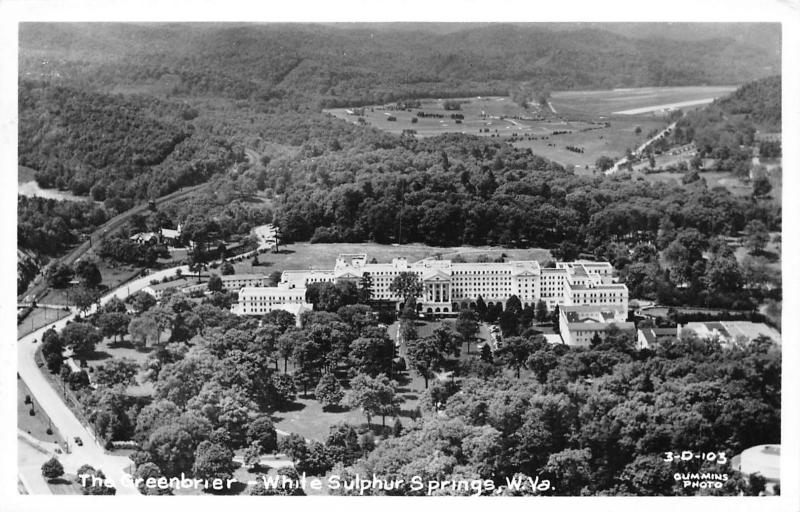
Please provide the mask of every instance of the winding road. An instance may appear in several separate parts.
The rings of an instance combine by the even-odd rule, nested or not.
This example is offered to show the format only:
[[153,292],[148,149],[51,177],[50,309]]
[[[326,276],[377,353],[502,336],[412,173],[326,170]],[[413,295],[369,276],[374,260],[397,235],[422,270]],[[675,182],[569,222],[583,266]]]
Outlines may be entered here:
[[[74,312],[68,316],[49,324],[23,337],[18,340],[17,368],[18,374],[52,422],[69,444],[71,452],[57,455],[67,473],[75,473],[81,465],[88,464],[97,469],[102,469],[106,476],[116,484],[117,494],[126,495],[139,495],[137,489],[119,484],[127,474],[127,469],[132,463],[128,457],[107,452],[97,440],[91,430],[83,424],[64,402],[59,394],[52,386],[35,360],[35,355],[39,341],[46,330],[52,327],[59,330],[76,317]],[[185,275],[191,273],[187,264],[154,272],[123,285],[100,298],[99,304],[103,305],[114,297],[122,300],[148,286],[152,280],[175,276],[178,271]],[[274,236],[274,228],[270,225],[254,227],[254,231],[259,237],[260,243],[257,249],[239,257],[248,257],[258,251],[273,246],[269,236]],[[29,468],[22,480],[30,492],[41,488],[38,481],[32,485]],[[73,441],[74,437],[79,437],[84,441],[83,446],[77,446]],[[92,314],[98,309],[96,304],[86,314]],[[19,451],[31,451],[22,446]],[[20,440],[20,444],[27,442]]]
[[[54,327],[58,330],[64,327],[68,321],[73,320],[77,315],[73,314],[39,329],[23,337],[18,340],[18,374],[28,387],[31,393],[65,439],[69,442],[70,453],[57,455],[67,473],[75,473],[81,465],[88,464],[103,471],[110,480],[116,484],[117,494],[128,495],[139,495],[137,489],[120,485],[127,468],[133,463],[127,457],[106,452],[102,446],[98,443],[90,429],[84,426],[64,402],[58,392],[52,387],[35,359],[37,344],[45,330]],[[101,298],[100,303],[104,304],[113,297],[123,299],[147,286],[151,280],[174,275],[179,267],[184,274],[189,273],[188,266],[180,266],[153,273],[133,281]],[[77,436],[84,441],[83,446],[77,446],[72,440]],[[94,305],[90,312],[97,310]]]

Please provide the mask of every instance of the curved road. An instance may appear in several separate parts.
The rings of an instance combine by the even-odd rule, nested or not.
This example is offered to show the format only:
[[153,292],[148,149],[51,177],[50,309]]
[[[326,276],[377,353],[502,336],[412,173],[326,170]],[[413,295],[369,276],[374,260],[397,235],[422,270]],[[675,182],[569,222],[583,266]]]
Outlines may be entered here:
[[[75,318],[75,313],[46,326],[18,340],[18,373],[61,434],[70,444],[71,453],[58,455],[67,472],[75,473],[82,464],[90,464],[96,469],[102,469],[106,476],[116,484],[117,494],[128,495],[139,495],[137,489],[120,485],[126,468],[133,463],[127,457],[106,452],[102,446],[98,443],[89,429],[83,425],[63,401],[60,395],[53,388],[35,361],[35,354],[38,344],[34,341],[40,339],[45,330],[54,327],[61,330],[68,321]],[[140,278],[102,297],[100,301],[102,305],[114,296],[123,299],[148,285],[151,280],[174,275],[179,267],[185,275],[189,272],[187,265],[159,271]],[[72,441],[78,435],[84,442],[83,446],[78,446]],[[95,305],[90,312],[96,310]]]
[[[45,326],[23,337],[18,340],[18,375],[27,385],[31,393],[62,435],[70,444],[71,453],[57,455],[68,473],[75,473],[82,464],[90,464],[96,469],[102,469],[108,478],[116,484],[117,494],[128,495],[139,495],[138,490],[120,484],[127,469],[132,463],[128,457],[106,452],[102,446],[98,443],[90,429],[84,426],[64,402],[59,394],[52,386],[34,359],[38,343],[45,331],[50,328],[61,329],[76,316],[74,312],[68,316]],[[148,286],[152,280],[176,275],[179,269],[183,275],[191,274],[188,265],[183,265],[166,269],[146,275],[128,283],[105,295],[99,301],[102,306],[114,296],[122,300]],[[274,233],[271,224],[254,228],[261,241],[257,249],[239,256],[246,257],[272,245],[268,237]],[[83,446],[76,446],[73,440],[76,436],[81,438],[84,442]],[[91,314],[97,310],[96,304],[86,314]]]

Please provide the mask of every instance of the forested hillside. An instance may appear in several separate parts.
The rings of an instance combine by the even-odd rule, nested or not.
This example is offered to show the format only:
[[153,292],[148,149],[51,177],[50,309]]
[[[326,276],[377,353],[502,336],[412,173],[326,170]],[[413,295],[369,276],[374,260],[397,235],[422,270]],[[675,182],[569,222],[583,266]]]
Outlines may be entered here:
[[135,201],[166,194],[181,187],[204,182],[213,173],[221,171],[235,161],[243,159],[241,148],[235,150],[229,141],[215,135],[198,121],[198,111],[179,103],[162,101],[151,97],[111,95],[37,82],[21,81],[19,92],[19,163],[36,170],[36,180],[42,188],[68,189],[76,195],[90,195],[97,201],[109,201],[116,210],[125,210]]
[[222,96],[268,102],[274,106],[307,105],[311,99],[319,106],[378,103],[409,96],[445,96],[507,93],[510,84],[521,80],[556,89],[570,89],[739,83],[777,72],[780,60],[779,50],[746,41],[722,38],[686,41],[674,39],[632,38],[592,28],[552,31],[540,25],[487,25],[440,33],[423,30],[361,29],[343,30],[328,26],[283,25],[203,25],[23,24],[20,31],[20,68],[24,76],[43,77],[102,88],[122,84],[128,87],[140,86],[168,94]]
[[[693,141],[699,150],[695,162],[698,166],[701,158],[713,158],[717,160],[715,166],[716,170],[729,171],[746,176],[750,169],[751,147],[755,144],[757,131],[766,132],[781,132],[781,76],[779,75],[744,84],[733,93],[714,102],[707,107],[690,112],[679,120],[671,136],[664,144],[687,144]],[[780,143],[775,147],[768,150],[772,156],[780,156]]]

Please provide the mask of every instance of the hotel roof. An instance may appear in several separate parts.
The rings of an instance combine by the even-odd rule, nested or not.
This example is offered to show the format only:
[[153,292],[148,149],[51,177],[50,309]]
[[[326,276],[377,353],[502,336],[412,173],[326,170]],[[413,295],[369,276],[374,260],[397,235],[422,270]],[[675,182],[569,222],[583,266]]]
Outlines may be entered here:
[[588,331],[604,331],[609,329],[613,326],[620,330],[635,330],[635,325],[631,322],[626,322],[604,323],[589,321],[591,322],[578,322],[568,323],[568,328],[571,332]]

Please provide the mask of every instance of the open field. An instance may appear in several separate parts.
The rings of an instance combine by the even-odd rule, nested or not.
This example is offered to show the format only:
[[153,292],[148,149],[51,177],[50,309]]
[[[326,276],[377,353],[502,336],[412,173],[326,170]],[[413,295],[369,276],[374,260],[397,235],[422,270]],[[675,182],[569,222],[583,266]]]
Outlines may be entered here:
[[279,253],[270,252],[258,255],[260,265],[253,267],[250,259],[234,264],[237,273],[269,274],[274,271],[309,269],[332,269],[339,254],[366,253],[369,259],[375,258],[380,263],[391,262],[392,258],[405,257],[410,263],[439,255],[444,259],[451,258],[459,254],[469,261],[481,255],[487,255],[491,260],[504,254],[511,260],[536,260],[542,263],[552,258],[548,250],[535,248],[529,249],[516,249],[497,247],[437,247],[420,244],[408,244],[395,246],[372,243],[350,243],[312,244],[304,242],[285,245],[281,245]]
[[[521,148],[529,148],[536,154],[555,161],[580,173],[587,173],[599,156],[618,157],[643,143],[650,131],[664,127],[666,108],[696,108],[734,90],[733,86],[655,87],[605,90],[553,92],[549,106],[534,105],[525,110],[507,97],[478,97],[453,99],[461,103],[460,110],[446,110],[443,99],[421,99],[419,107],[400,109],[390,106],[373,105],[360,109],[337,108],[325,112],[349,122],[358,123],[360,118],[366,124],[398,135],[406,130],[413,130],[419,138],[454,132],[498,138]],[[460,122],[450,116],[456,114],[464,116]],[[570,151],[567,146],[582,149],[583,152]],[[423,112],[430,116],[420,117],[418,112]],[[641,128],[640,134],[634,133],[637,126]]]
[[[615,119],[607,121],[610,125],[605,127],[584,131],[570,129],[577,123],[573,122],[564,124],[572,131],[564,134],[551,135],[546,138],[509,140],[515,147],[524,148],[530,148],[533,153],[542,157],[555,161],[568,168],[575,167],[575,174],[589,174],[593,172],[596,160],[601,156],[616,158],[623,155],[627,149],[633,149],[646,142],[646,134],[655,129],[660,129],[664,127],[664,122],[655,118],[650,118],[631,120],[621,120]],[[578,153],[567,149],[567,145],[583,149],[583,153]],[[641,128],[641,132],[637,135],[635,131],[637,126]]]
[[647,113],[647,117],[653,117],[651,108],[668,106],[673,104],[694,102],[720,97],[734,91],[737,86],[691,86],[687,87],[652,87],[583,91],[569,91],[553,92],[551,96],[551,102],[558,113],[577,114],[592,114],[601,116],[620,115],[626,111],[633,111],[632,115],[639,113]]
[[[51,425],[50,419],[31,395],[33,404],[24,404],[25,397],[31,394],[26,384],[21,379],[17,379],[17,427],[42,442],[63,443],[64,440],[57,428]],[[31,417],[29,410],[33,407],[35,415]],[[47,433],[48,428],[52,429],[52,434]]]

